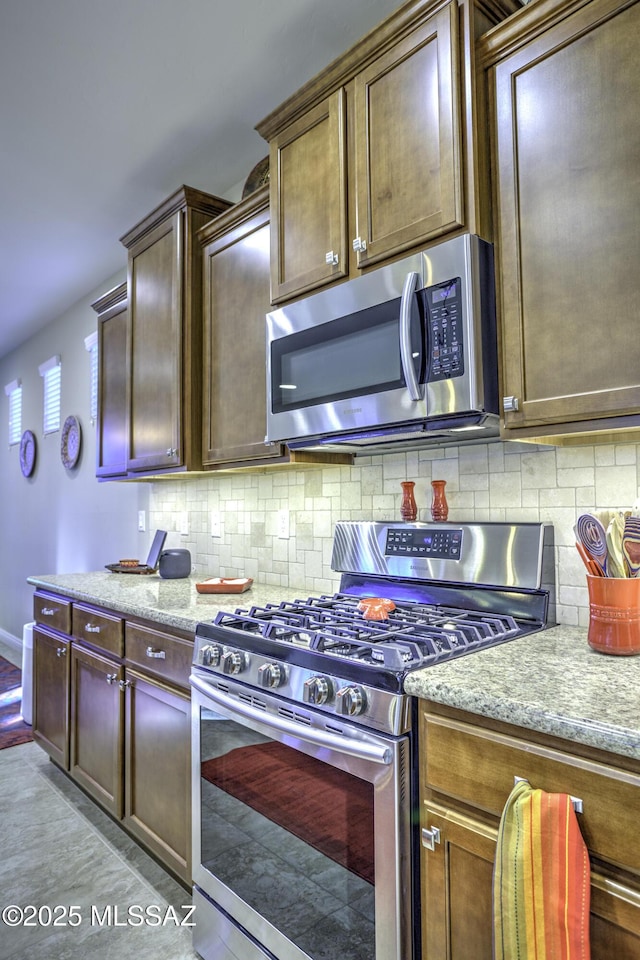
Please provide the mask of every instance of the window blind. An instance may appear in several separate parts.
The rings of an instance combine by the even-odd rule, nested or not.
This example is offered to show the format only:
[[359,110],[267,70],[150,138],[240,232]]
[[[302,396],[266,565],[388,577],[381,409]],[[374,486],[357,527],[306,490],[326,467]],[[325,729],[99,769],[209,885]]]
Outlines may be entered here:
[[5,386],[5,393],[9,399],[9,445],[20,443],[22,432],[22,386],[20,380],[15,380]]
[[60,430],[61,402],[61,365],[59,356],[54,356],[39,366],[39,373],[43,377],[44,387],[43,430],[45,435]]
[[86,337],[84,341],[86,350],[90,353],[90,417],[93,422],[97,421],[98,393],[98,345],[97,332],[95,332]]

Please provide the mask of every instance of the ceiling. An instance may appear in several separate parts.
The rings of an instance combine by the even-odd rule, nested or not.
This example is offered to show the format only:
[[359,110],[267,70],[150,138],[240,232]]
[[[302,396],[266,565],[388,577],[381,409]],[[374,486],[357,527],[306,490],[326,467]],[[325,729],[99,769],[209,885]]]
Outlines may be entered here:
[[400,5],[398,0],[118,0],[2,0],[0,11],[0,255],[0,354],[1,358],[125,266],[127,253],[118,239],[183,183],[227,198],[269,149],[253,127],[285,99]]

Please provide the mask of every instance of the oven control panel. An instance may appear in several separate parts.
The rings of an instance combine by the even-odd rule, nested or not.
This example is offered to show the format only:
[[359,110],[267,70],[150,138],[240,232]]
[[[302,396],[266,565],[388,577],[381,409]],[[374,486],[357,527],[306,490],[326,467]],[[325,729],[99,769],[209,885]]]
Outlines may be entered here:
[[391,556],[408,556],[415,557],[459,560],[461,555],[462,535],[462,529],[437,527],[420,529],[399,527],[388,529],[384,555]]

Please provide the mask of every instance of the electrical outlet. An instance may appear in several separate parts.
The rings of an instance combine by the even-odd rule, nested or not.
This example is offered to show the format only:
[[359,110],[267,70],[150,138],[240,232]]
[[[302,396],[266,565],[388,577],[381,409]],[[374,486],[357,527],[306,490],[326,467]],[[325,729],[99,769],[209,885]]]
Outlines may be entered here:
[[221,523],[221,515],[219,510],[210,510],[210,531],[212,537],[219,538],[222,536]]
[[289,539],[290,535],[289,510],[287,509],[278,510],[277,521],[277,538],[282,539]]
[[145,510],[139,510],[138,513],[138,532],[146,532],[146,514]]
[[187,536],[189,533],[189,514],[185,511],[178,514],[178,527],[179,533],[183,536]]

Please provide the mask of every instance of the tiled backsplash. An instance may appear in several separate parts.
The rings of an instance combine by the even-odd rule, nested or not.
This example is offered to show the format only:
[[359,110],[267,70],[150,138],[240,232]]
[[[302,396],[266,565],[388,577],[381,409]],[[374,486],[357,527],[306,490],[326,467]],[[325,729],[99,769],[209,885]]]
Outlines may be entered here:
[[[356,459],[355,465],[214,475],[153,484],[150,500],[150,525],[171,531],[166,545],[189,548],[197,573],[203,576],[249,576],[260,582],[301,589],[309,594],[336,591],[339,577],[330,568],[333,529],[337,520],[400,520],[401,480],[414,479],[419,521],[430,521],[431,479],[445,479],[450,521],[544,521],[554,525],[557,575],[557,618],[560,623],[586,625],[588,621],[588,602],[584,568],[575,549],[573,527],[579,512],[631,506],[639,495],[638,446],[630,444],[558,448],[498,442]],[[278,511],[289,510],[289,539],[278,539]],[[219,511],[221,537],[211,537],[211,511]],[[189,534],[181,535],[181,517],[187,513]]]

